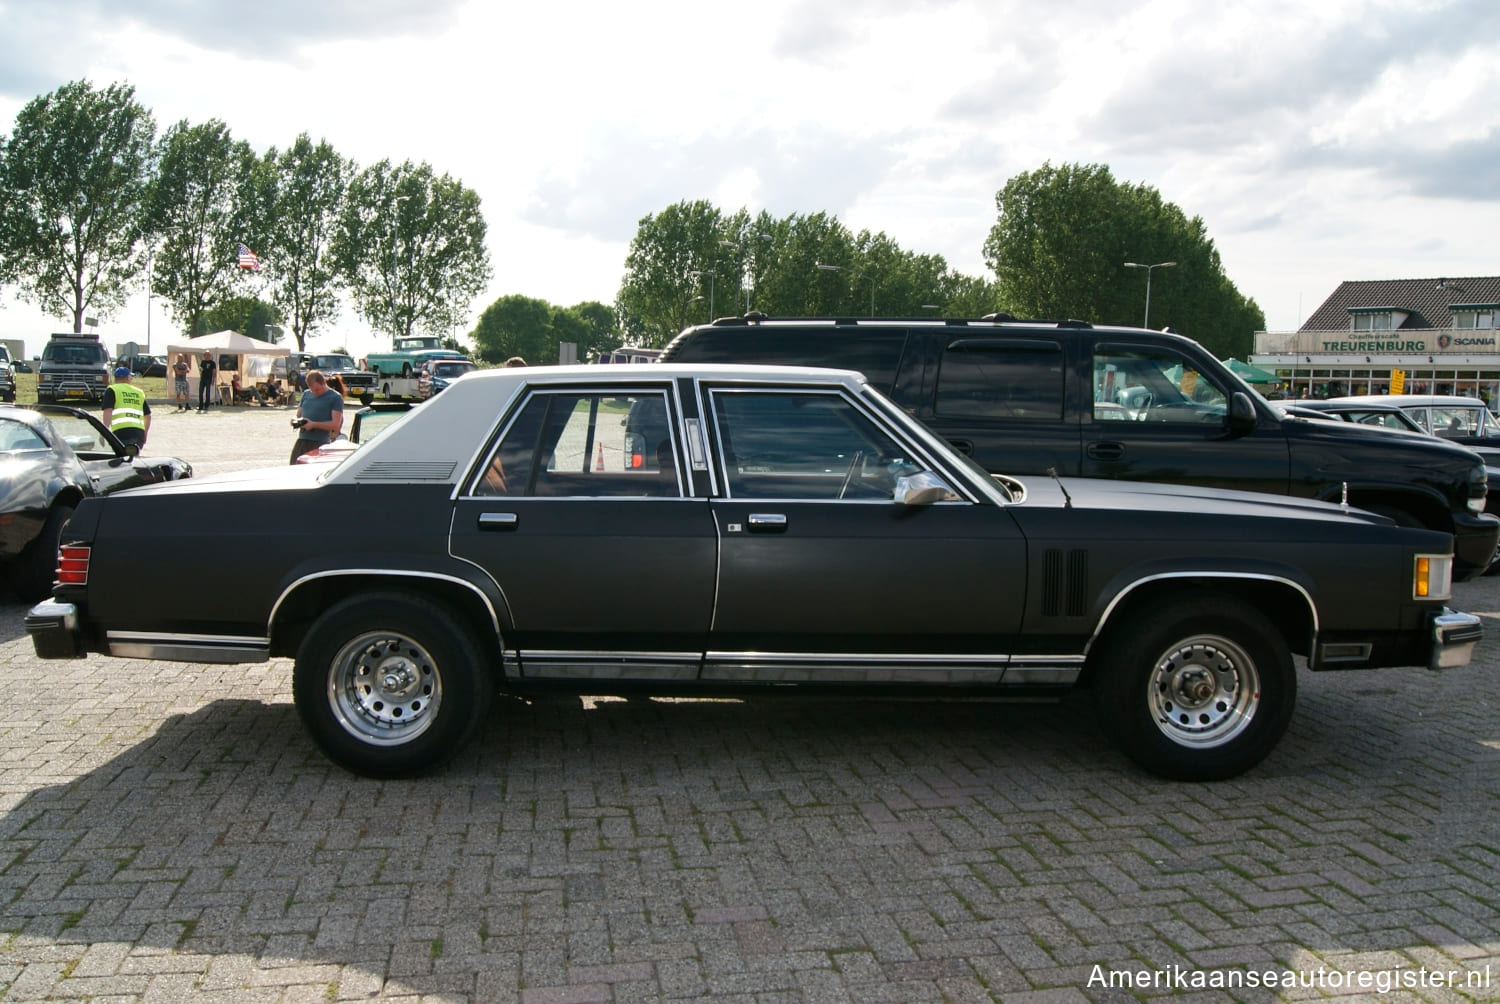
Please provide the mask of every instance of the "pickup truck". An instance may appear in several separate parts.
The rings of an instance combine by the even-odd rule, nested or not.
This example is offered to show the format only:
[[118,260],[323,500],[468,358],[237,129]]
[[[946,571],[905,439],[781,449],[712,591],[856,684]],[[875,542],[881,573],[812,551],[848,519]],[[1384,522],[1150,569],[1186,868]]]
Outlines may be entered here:
[[443,348],[440,339],[434,336],[412,336],[394,338],[393,351],[386,353],[371,353],[366,358],[366,365],[378,376],[414,377],[422,364],[435,359],[464,359],[463,353]]

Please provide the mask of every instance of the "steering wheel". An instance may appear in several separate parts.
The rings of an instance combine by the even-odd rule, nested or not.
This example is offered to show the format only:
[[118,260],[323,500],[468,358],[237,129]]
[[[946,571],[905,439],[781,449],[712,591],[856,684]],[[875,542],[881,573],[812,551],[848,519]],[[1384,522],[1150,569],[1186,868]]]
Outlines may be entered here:
[[837,498],[841,500],[845,497],[847,490],[851,483],[854,474],[859,465],[862,460],[864,454],[864,450],[858,450],[854,455],[843,478]]

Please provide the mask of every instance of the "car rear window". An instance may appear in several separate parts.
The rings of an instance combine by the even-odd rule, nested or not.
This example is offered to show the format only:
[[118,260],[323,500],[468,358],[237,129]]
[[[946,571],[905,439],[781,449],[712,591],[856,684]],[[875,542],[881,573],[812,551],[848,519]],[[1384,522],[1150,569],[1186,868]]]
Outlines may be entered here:
[[936,383],[935,412],[945,417],[1058,421],[1062,418],[1064,398],[1062,346],[1056,342],[1033,340],[962,339],[951,344],[943,353]]

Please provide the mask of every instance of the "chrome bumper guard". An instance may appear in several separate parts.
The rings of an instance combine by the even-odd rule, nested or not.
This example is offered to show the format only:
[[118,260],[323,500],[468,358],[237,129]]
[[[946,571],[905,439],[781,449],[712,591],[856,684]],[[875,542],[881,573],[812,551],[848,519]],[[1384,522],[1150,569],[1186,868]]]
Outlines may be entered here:
[[1443,612],[1435,616],[1432,623],[1432,646],[1429,654],[1428,669],[1435,670],[1459,667],[1468,665],[1475,647],[1483,635],[1482,621],[1477,616],[1445,608]]
[[61,603],[49,600],[37,604],[24,617],[24,628],[31,637],[37,656],[44,659],[58,659],[81,658],[86,655],[83,643],[83,636],[79,626],[77,607],[71,603]]

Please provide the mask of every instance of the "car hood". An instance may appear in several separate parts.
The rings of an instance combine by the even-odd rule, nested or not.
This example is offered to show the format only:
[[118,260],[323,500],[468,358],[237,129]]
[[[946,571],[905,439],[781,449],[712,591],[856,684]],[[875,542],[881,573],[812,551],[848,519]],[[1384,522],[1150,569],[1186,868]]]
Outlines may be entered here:
[[1194,486],[1067,477],[1060,481],[1030,475],[1026,480],[1027,498],[1019,507],[1057,507],[1090,510],[1148,511],[1168,515],[1206,515],[1219,517],[1315,520],[1372,525],[1394,525],[1388,518],[1351,507],[1309,499]]

